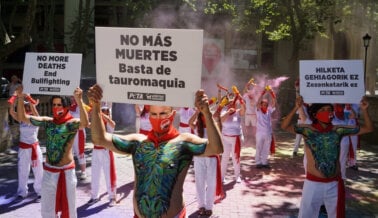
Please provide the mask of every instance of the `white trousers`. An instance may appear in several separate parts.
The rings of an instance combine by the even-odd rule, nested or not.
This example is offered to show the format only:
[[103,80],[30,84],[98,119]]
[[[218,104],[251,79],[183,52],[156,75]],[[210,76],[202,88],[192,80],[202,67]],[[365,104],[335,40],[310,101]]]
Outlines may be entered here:
[[198,204],[199,208],[203,207],[207,210],[212,210],[214,203],[215,196],[216,190],[216,183],[217,161],[217,157],[194,157],[193,160],[194,160],[195,182],[197,196]]
[[227,171],[228,162],[231,155],[232,158],[234,170],[235,179],[237,179],[240,175],[240,162],[238,163],[235,156],[234,151],[235,151],[236,137],[233,137],[222,135],[223,147],[224,151],[222,155],[221,162],[221,170],[222,180],[224,179]]
[[256,135],[256,148],[255,163],[257,164],[261,164],[265,165],[268,164],[268,159],[270,152],[270,148],[272,139],[272,135],[270,134],[266,134],[259,132]]
[[98,197],[100,185],[101,170],[103,171],[105,179],[109,200],[116,197],[116,188],[115,186],[112,190],[111,184],[111,180],[110,173],[111,173],[110,166],[110,157],[109,150],[107,149],[93,149],[92,154],[92,160],[91,165],[92,163],[91,172],[91,196],[93,199]]
[[245,120],[245,126],[251,126],[255,127],[256,125],[257,119],[256,114],[245,114],[244,118]]
[[348,159],[349,149],[349,143],[345,143],[347,144],[341,144],[340,147],[340,154],[339,159],[340,165],[341,175],[343,179],[346,179],[346,167]]
[[292,151],[297,152],[298,152],[299,146],[301,142],[303,136],[300,134],[296,134],[296,136],[294,146],[294,150]]
[[357,155],[358,138],[358,137],[359,136],[350,136],[350,138],[352,145],[354,156],[354,158],[353,159],[349,159],[349,166],[353,166],[356,165]]
[[33,187],[35,192],[39,195],[41,194],[41,187],[43,172],[43,158],[40,146],[37,146],[37,157],[38,159],[34,162],[36,163],[32,163],[31,157],[32,153],[32,148],[26,149],[19,148],[18,153],[18,186],[17,195],[24,197],[26,197],[28,193],[28,181],[31,165],[33,172],[34,176],[34,180]]
[[[85,154],[80,155],[79,148],[79,146],[84,146],[85,149],[85,145],[86,135],[85,129],[81,129],[79,130],[78,130],[75,136],[73,144],[73,150],[75,155],[78,159],[79,164],[82,165],[86,163]],[[83,141],[79,141],[79,131],[83,131],[84,136],[84,140]]]
[[327,212],[329,218],[336,218],[337,205],[338,193],[338,181],[333,182],[325,183],[311,181],[306,179],[304,183],[298,218],[318,218],[321,205],[325,205]]
[[[58,181],[60,173],[58,172],[56,173],[44,170],[42,182],[43,187],[42,191],[41,202],[41,213],[43,218],[54,218],[58,216],[55,214],[56,194]],[[75,169],[65,170],[66,188],[67,196],[69,211],[69,218],[77,218],[76,203],[76,189],[77,179],[75,173]],[[49,165],[50,169],[51,168],[61,169],[65,167],[54,167]]]
[[179,126],[179,129],[178,129],[180,133],[191,133],[192,129],[189,127],[185,127]]

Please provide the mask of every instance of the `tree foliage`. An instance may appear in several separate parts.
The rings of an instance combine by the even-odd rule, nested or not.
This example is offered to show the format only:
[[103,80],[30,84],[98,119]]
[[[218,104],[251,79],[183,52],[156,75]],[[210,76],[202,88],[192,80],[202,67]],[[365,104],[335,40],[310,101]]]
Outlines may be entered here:
[[195,0],[192,1],[188,0],[188,4],[192,5],[193,8],[203,7],[204,12],[210,14],[229,14],[231,17],[236,30],[242,32],[247,32],[251,29],[255,29],[257,33],[265,34],[269,40],[275,41],[284,40],[292,40],[293,44],[293,51],[292,58],[297,59],[299,49],[303,48],[307,40],[313,38],[317,33],[325,36],[328,24],[326,21],[340,19],[334,16],[334,12],[335,0],[249,0],[245,1],[237,0],[206,1],[206,3],[200,3]]

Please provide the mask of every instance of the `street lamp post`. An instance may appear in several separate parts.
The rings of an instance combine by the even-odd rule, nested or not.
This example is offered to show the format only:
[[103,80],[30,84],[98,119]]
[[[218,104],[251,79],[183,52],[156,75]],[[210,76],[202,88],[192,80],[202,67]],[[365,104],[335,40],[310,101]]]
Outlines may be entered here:
[[364,68],[364,77],[365,91],[366,89],[366,73],[367,57],[367,52],[371,38],[371,37],[367,32],[365,36],[363,36],[362,40],[363,38],[363,44],[365,48],[365,53]]

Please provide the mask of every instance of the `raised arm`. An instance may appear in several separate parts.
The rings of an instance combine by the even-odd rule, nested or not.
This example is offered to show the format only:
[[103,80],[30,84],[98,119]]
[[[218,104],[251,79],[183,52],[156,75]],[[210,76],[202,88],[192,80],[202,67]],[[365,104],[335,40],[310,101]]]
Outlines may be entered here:
[[368,112],[368,108],[369,104],[365,96],[361,101],[360,104],[361,111],[363,116],[364,124],[360,126],[360,130],[358,133],[358,135],[369,133],[373,131],[374,130],[374,126],[372,121],[370,117]]
[[196,110],[195,112],[191,117],[188,122],[188,123],[192,130],[193,128],[193,131],[196,127],[196,124],[199,112],[199,110]]
[[[106,132],[105,126],[102,120],[101,109],[101,101],[103,92],[100,86],[97,84],[93,86],[88,90],[88,97],[92,105],[91,124],[91,132],[92,142],[97,145],[105,147],[113,151],[121,153],[125,153],[125,151],[116,148],[113,143],[113,134]],[[116,135],[121,139],[128,141],[140,141],[144,135],[140,134],[130,134],[124,136]]]
[[112,129],[114,129],[116,124],[114,120],[113,121],[110,115],[106,115],[105,113],[101,113],[102,117],[103,117]]
[[113,150],[114,148],[112,141],[112,134],[107,133],[103,121],[102,122],[101,108],[102,90],[99,85],[95,84],[97,85],[92,86],[88,91],[88,97],[92,106],[91,123],[91,133],[92,141],[94,144],[103,146]]
[[[47,117],[42,117],[37,115],[35,116],[26,114],[24,104],[24,99],[27,94],[23,93],[23,86],[21,85],[19,85],[16,90],[17,96],[17,115],[18,121],[20,121],[26,123],[31,124],[30,119],[31,118],[38,121],[51,120],[51,118]],[[33,108],[32,104],[31,107]]]
[[208,139],[208,145],[207,143],[206,149],[203,155],[206,156],[223,153],[223,146],[221,138],[220,132],[214,120],[209,108],[208,99],[203,90],[199,90],[198,92],[197,90],[196,96],[195,105],[200,112],[204,115],[205,119],[206,126]]
[[291,122],[296,113],[296,112],[303,104],[303,100],[301,96],[299,96],[296,98],[296,102],[295,106],[286,117],[284,117],[281,123],[281,127],[282,129],[292,133],[295,133],[293,124],[291,124]]
[[78,87],[74,90],[74,96],[75,100],[77,103],[79,107],[80,111],[80,125],[79,127],[80,129],[85,128],[88,126],[89,122],[87,110],[85,110],[84,105],[85,105],[82,99],[83,90]]

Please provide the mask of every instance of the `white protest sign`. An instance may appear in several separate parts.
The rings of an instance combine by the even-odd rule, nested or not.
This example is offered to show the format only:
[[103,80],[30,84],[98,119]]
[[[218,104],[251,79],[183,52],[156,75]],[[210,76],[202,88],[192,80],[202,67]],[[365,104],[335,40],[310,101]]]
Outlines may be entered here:
[[362,60],[302,60],[300,63],[300,93],[306,103],[359,103],[365,92],[363,66]]
[[74,89],[80,86],[81,65],[82,59],[82,54],[62,53],[26,53],[24,66],[23,81],[24,90],[26,93],[46,95],[73,95]]
[[105,101],[136,104],[142,104],[190,107],[194,107],[194,96],[196,91],[200,88],[201,82],[202,53],[203,41],[203,30],[175,29],[131,28],[96,27],[95,31],[96,39],[96,75],[97,83],[104,89],[103,97]]

